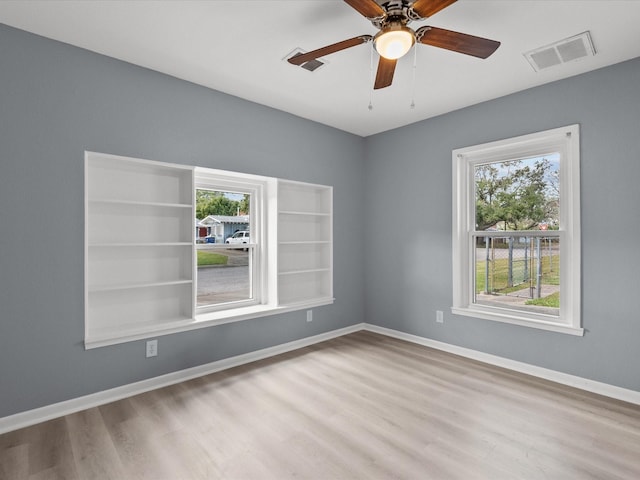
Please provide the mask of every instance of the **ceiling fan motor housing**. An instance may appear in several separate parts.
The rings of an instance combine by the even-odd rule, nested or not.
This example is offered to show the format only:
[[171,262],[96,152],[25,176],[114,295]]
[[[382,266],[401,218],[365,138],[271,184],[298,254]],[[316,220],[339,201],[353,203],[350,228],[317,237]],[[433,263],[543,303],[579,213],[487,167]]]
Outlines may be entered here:
[[411,15],[411,7],[409,6],[409,2],[400,0],[393,0],[384,3],[381,5],[385,12],[385,15],[374,18],[370,18],[371,23],[377,28],[381,29],[391,22],[401,21],[404,25],[413,20],[421,18],[415,14]]

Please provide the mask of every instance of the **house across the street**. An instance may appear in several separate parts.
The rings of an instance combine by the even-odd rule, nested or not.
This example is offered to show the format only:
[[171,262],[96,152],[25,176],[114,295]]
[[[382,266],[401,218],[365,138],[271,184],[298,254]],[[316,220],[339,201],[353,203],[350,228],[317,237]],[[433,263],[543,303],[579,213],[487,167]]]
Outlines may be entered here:
[[224,243],[225,239],[231,236],[236,232],[242,230],[249,230],[249,215],[230,216],[218,215],[210,215],[201,220],[196,219],[196,238],[198,243]]

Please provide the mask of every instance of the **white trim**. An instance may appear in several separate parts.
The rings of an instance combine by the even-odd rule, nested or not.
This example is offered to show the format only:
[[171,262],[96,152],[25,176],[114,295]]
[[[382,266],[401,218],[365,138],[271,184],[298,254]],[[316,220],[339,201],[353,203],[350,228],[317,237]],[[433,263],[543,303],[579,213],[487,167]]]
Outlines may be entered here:
[[271,357],[359,331],[364,329],[364,323],[355,325],[255,351],[220,360],[114,388],[8,416],[0,419],[0,434],[63,416],[164,387],[206,375]]
[[634,404],[640,405],[640,392],[516,361],[470,349],[366,323],[361,323],[347,327],[225,359],[133,383],[126,385],[0,418],[0,434],[5,433],[56,418],[139,394],[238,366],[267,358],[349,334],[364,330],[436,349],[529,375]]
[[[249,230],[251,243],[238,246],[234,244],[220,243],[210,244],[211,251],[240,248],[246,248],[249,260],[249,273],[250,297],[239,301],[198,306],[197,288],[194,288],[193,305],[194,318],[197,322],[199,316],[215,312],[224,312],[224,317],[237,317],[232,311],[237,308],[250,307],[254,305],[275,305],[275,300],[268,297],[268,285],[265,281],[268,264],[267,260],[271,252],[264,232],[269,219],[265,213],[265,196],[270,183],[275,183],[273,179],[251,175],[247,175],[200,167],[194,167],[194,197],[198,190],[203,190],[246,194],[250,196]],[[197,255],[198,245],[194,243],[193,266],[192,278],[196,287],[198,283],[198,274]],[[194,219],[196,205],[194,200]]]
[[138,340],[188,331],[203,328],[279,314],[333,304],[335,298],[319,298],[304,302],[280,306],[269,304],[257,305],[218,311],[200,313],[196,315],[194,319],[188,319],[151,327],[146,327],[140,330],[124,332],[122,336],[107,335],[102,337],[94,334],[92,341],[85,341],[85,349],[90,349]]
[[569,374],[525,363],[490,354],[414,335],[387,328],[369,324],[365,324],[365,330],[403,340],[468,358],[492,365],[544,379],[597,394],[635,404],[640,406],[640,391],[631,390]]
[[541,314],[535,317],[527,318],[527,312],[499,308],[495,307],[488,307],[477,305],[473,305],[465,308],[450,307],[453,314],[522,326],[578,336],[584,336],[584,328],[561,324],[556,321],[545,321],[541,319]]

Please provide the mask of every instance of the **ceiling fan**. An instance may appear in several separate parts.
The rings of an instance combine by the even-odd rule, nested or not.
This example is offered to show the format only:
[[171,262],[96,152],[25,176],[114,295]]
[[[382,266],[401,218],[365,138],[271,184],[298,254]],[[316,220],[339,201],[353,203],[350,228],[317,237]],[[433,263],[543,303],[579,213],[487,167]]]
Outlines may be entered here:
[[343,0],[349,5],[369,20],[379,31],[375,36],[362,35],[317,49],[309,52],[296,55],[287,60],[294,65],[301,65],[312,60],[355,46],[372,41],[380,57],[373,89],[380,89],[390,86],[393,80],[397,60],[406,54],[416,42],[450,50],[484,59],[488,57],[500,46],[500,42],[431,26],[422,26],[415,31],[407,25],[412,21],[425,19],[456,2],[458,0],[388,0],[380,4],[373,0]]

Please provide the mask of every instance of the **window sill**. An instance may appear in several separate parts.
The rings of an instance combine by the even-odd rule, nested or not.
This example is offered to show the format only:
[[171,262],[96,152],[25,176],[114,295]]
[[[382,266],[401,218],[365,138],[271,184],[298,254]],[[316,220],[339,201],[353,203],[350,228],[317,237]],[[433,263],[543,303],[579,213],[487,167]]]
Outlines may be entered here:
[[333,303],[334,298],[322,298],[309,301],[297,303],[292,305],[282,305],[278,306],[266,304],[254,305],[240,308],[218,311],[196,314],[194,322],[200,324],[197,328],[235,322],[249,319],[278,314],[325,305]]
[[150,325],[145,328],[141,326],[127,331],[121,327],[114,331],[103,330],[85,339],[85,349],[90,349],[160,336],[229,323],[279,314],[333,304],[334,298],[320,298],[289,305],[267,305],[263,304],[227,310],[198,314],[192,319],[181,319],[156,325]]
[[561,333],[577,336],[584,336],[584,329],[557,322],[534,319],[524,317],[516,315],[512,312],[505,313],[494,311],[488,311],[472,307],[450,307],[453,314],[477,318],[494,321],[522,326]]

